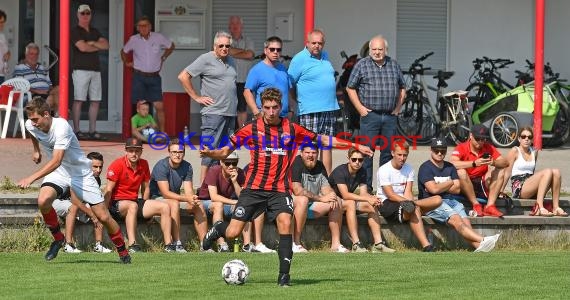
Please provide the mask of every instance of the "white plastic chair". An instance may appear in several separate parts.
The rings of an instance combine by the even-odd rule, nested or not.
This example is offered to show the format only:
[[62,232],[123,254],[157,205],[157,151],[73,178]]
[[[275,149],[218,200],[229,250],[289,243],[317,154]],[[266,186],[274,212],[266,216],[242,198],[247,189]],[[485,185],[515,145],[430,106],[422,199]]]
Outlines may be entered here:
[[[13,137],[16,135],[18,124],[22,133],[22,138],[25,139],[25,132],[23,103],[26,94],[28,99],[32,99],[30,89],[30,82],[24,78],[18,77],[7,80],[1,84],[4,86],[10,86],[14,88],[10,92],[6,103],[0,102],[0,111],[6,111],[5,118],[3,124],[0,116],[1,133],[0,138],[5,139],[7,132],[12,110],[16,110],[18,121],[14,124]],[[14,95],[18,95],[17,99],[14,99]]]

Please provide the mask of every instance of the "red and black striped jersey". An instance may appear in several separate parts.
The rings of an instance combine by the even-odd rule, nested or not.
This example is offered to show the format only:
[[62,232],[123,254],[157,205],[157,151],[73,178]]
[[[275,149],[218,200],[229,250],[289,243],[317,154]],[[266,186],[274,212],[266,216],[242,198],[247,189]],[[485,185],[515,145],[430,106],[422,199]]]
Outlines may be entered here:
[[246,125],[234,133],[230,138],[232,143],[236,149],[244,148],[250,151],[251,161],[246,176],[246,183],[245,187],[254,190],[258,190],[278,192],[290,192],[290,167],[301,144],[310,143],[317,138],[317,134],[285,118],[281,118],[281,122],[276,125],[268,125],[260,118]]

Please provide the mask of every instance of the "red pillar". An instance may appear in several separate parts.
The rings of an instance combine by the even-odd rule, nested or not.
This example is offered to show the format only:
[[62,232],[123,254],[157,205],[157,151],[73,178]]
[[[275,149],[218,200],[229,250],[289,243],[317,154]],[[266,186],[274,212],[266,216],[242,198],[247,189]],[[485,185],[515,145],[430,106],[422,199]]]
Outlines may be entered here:
[[535,5],[536,5],[535,24],[535,71],[534,112],[534,145],[536,149],[542,149],[542,113],[543,99],[544,59],[544,17],[545,13],[544,6],[544,0],[536,0]]
[[[130,121],[132,113],[131,97],[132,75],[132,70],[124,65],[123,72],[123,103],[122,130],[122,134],[123,138],[128,138],[131,134],[131,126]],[[135,23],[134,16],[135,7],[134,0],[125,0],[124,23],[124,40],[123,44],[127,42],[130,37],[134,32],[133,28]]]
[[59,68],[59,114],[63,119],[68,119],[69,96],[69,73],[70,51],[70,0],[60,0],[60,39]]
[[314,30],[314,0],[305,0],[305,16],[304,37],[304,41],[306,42],[307,35],[313,28]]

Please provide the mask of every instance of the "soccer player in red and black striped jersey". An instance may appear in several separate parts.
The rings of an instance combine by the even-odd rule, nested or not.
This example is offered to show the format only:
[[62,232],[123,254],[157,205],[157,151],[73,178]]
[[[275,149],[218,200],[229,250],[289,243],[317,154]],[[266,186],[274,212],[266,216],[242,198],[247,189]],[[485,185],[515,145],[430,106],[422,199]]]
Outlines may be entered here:
[[[263,212],[267,212],[268,219],[276,222],[280,238],[278,253],[280,262],[279,267],[278,286],[290,286],[289,270],[293,254],[292,249],[292,241],[291,222],[293,211],[293,202],[290,193],[290,167],[300,145],[312,143],[318,139],[320,146],[327,146],[350,148],[351,142],[342,140],[327,136],[318,137],[319,135],[285,118],[280,117],[282,93],[276,88],[266,88],[261,95],[263,117],[254,120],[235,132],[230,141],[233,147],[227,146],[214,150],[205,147],[200,152],[201,156],[207,156],[214,159],[223,159],[237,148],[244,147],[250,151],[251,163],[246,176],[246,184],[240,195],[230,223],[219,221],[208,231],[203,242],[204,251],[210,249],[214,241],[221,237],[232,239],[241,233],[246,223],[254,219]],[[360,151],[372,157],[373,152],[366,146],[357,145]]]

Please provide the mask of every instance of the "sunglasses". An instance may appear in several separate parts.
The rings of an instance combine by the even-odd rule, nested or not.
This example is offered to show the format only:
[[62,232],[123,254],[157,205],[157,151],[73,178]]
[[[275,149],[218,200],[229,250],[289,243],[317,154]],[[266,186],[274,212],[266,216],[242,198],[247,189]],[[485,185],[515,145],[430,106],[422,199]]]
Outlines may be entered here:
[[357,162],[357,161],[361,163],[364,161],[364,158],[351,158],[349,159],[353,162]]
[[268,48],[270,52],[276,52],[280,53],[282,50],[282,48],[280,48],[268,47],[267,50]]
[[81,12],[80,15],[91,15],[91,12]]
[[520,138],[523,139],[528,139],[526,138],[531,139],[534,137],[531,135],[520,135]]
[[225,166],[228,167],[232,166],[236,167],[238,163],[237,161],[224,161]]
[[441,154],[444,155],[448,152],[447,151],[446,149],[432,149],[433,152],[437,154]]
[[217,46],[219,47],[218,48],[222,49],[220,48],[226,48],[228,49],[232,46],[229,44],[221,44]]
[[475,137],[475,140],[479,142],[483,142],[487,140],[487,138],[485,137]]

